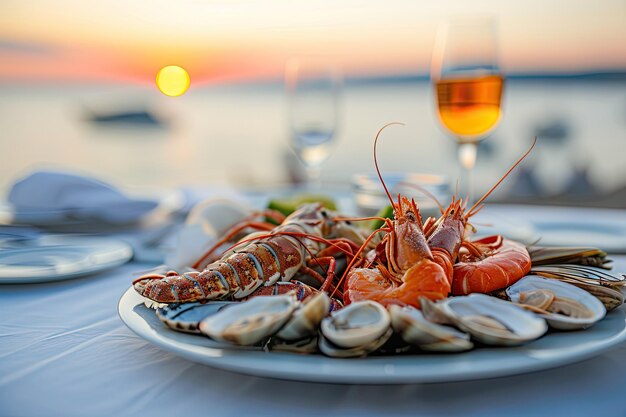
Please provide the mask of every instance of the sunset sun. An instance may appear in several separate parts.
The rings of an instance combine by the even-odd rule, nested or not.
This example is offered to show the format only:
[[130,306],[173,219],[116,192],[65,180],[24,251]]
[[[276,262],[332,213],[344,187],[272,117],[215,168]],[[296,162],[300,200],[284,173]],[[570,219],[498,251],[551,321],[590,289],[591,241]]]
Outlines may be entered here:
[[186,70],[179,66],[166,66],[159,70],[156,76],[156,84],[160,91],[164,94],[172,97],[179,96],[185,93],[189,87],[190,83],[190,77]]

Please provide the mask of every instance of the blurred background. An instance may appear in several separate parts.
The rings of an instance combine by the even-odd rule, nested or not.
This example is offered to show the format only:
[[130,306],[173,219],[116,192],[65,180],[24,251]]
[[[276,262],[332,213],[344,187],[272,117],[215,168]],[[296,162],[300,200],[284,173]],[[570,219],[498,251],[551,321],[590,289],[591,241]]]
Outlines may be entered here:
[[[536,134],[540,143],[521,169],[493,195],[499,201],[626,207],[626,2],[618,0],[596,2],[559,0],[499,1],[337,1],[115,0],[94,3],[77,0],[1,0],[0,7],[0,195],[5,195],[15,180],[36,169],[61,168],[95,176],[127,188],[173,188],[183,186],[230,185],[245,189],[269,189],[302,181],[302,169],[290,148],[283,73],[287,59],[293,55],[326,54],[341,66],[344,79],[333,150],[321,173],[323,184],[347,187],[353,174],[373,171],[372,146],[377,129],[391,121],[405,122],[406,127],[387,130],[379,148],[379,163],[384,170],[444,174],[453,181],[459,175],[454,142],[438,123],[429,71],[436,32],[441,22],[454,16],[489,15],[498,20],[500,65],[505,77],[501,122],[493,134],[480,144],[476,173],[476,192],[487,190],[528,147]],[[170,98],[160,93],[154,83],[156,72],[165,65],[180,65],[190,73],[191,85],[186,95]]]

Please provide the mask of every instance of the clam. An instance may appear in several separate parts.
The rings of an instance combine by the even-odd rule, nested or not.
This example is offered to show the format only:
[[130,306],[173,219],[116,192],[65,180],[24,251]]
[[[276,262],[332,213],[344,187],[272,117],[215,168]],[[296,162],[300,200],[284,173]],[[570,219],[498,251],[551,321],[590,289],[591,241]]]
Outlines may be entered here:
[[321,292],[313,296],[310,296],[301,303],[299,308],[295,311],[290,319],[287,323],[275,336],[286,341],[294,341],[312,337],[314,335],[316,335],[321,321],[328,313],[331,302],[330,298],[325,293]]
[[326,355],[337,358],[344,358],[361,357],[380,349],[389,339],[393,333],[393,329],[388,328],[381,336],[374,340],[361,346],[357,346],[350,348],[343,348],[334,344],[324,337],[320,337],[318,345],[320,351]]
[[234,304],[232,301],[215,301],[206,303],[173,303],[157,309],[156,314],[158,319],[173,330],[191,333],[201,333],[198,327],[200,320],[217,313],[227,306]]
[[603,318],[606,313],[606,309],[600,300],[588,292],[576,286],[557,280],[530,275],[525,277],[507,289],[506,292],[511,301],[524,305],[536,298],[535,294],[552,294],[552,302],[547,302],[543,305],[530,304],[530,310],[547,320],[550,326],[556,329],[567,330],[587,328]]
[[320,336],[319,347],[322,352],[330,356],[341,357],[363,356],[380,348],[389,338],[393,332],[390,326],[390,315],[382,305],[372,301],[360,301],[351,304],[340,310],[334,312],[328,317],[322,320],[320,329],[322,337]]
[[202,320],[199,325],[200,331],[213,339],[240,345],[254,345],[265,338],[274,334],[289,320],[299,303],[294,293],[289,293],[284,295],[256,297],[244,302],[236,304]]
[[502,345],[509,346],[522,344],[541,337],[547,330],[546,322],[542,319],[512,303],[482,294],[470,294],[469,296],[457,297],[447,299],[443,302],[439,303],[441,310],[456,327],[470,334],[476,340],[489,345]]
[[397,305],[392,305],[389,309],[392,326],[395,332],[399,334],[405,342],[427,351],[448,351],[452,352],[469,350],[474,346],[470,340],[470,336],[453,328],[428,321],[420,310],[410,306],[401,307]]

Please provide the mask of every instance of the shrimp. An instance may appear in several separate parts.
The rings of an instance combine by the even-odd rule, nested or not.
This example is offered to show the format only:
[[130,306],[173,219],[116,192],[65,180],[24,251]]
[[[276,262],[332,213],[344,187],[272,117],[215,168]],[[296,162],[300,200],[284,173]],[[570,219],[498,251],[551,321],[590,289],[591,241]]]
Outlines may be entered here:
[[[398,123],[390,123],[380,129],[374,141],[374,162],[379,177],[394,211],[394,221],[388,220],[382,230],[387,233],[379,245],[376,268],[355,268],[350,264],[344,275],[346,279],[344,293],[344,304],[365,299],[374,300],[384,305],[397,304],[419,307],[419,297],[424,296],[432,300],[444,298],[449,294],[451,278],[448,277],[449,272],[435,261],[424,234],[421,215],[415,201],[399,196],[397,203],[394,202],[381,176],[376,157],[376,146],[381,133],[387,126]],[[362,247],[369,243],[368,238]]]
[[482,208],[481,204],[531,151],[536,143],[536,138],[529,150],[500,178],[498,182],[475,203],[470,209],[466,211],[467,201],[454,197],[446,210],[437,202],[443,214],[438,220],[431,218],[424,225],[416,203],[400,196],[395,204],[381,176],[376,157],[376,147],[380,134],[389,124],[379,131],[374,142],[374,161],[378,175],[394,210],[394,222],[389,220],[381,230],[387,232],[378,249],[366,268],[348,268],[344,294],[345,304],[366,298],[385,304],[408,304],[419,308],[418,297],[423,295],[432,300],[446,298],[451,290],[454,295],[476,292],[489,292],[510,285],[528,273],[530,269],[530,257],[522,245],[498,236],[473,242],[466,239],[467,227],[473,229],[468,220]]
[[396,213],[394,222],[390,225],[388,233],[381,244],[385,251],[386,265],[378,264],[376,268],[352,268],[347,275],[346,288],[344,292],[344,303],[348,304],[352,302],[367,299],[379,302],[384,305],[398,304],[419,307],[419,297],[424,296],[432,300],[446,298],[450,291],[450,281],[444,268],[435,261],[422,230],[421,218],[415,202],[402,197],[394,208]]
[[495,291],[510,286],[529,273],[531,268],[531,260],[527,250],[522,244],[497,235],[484,238],[464,245],[459,256],[459,262],[454,265],[454,276],[452,284],[452,295],[464,295],[476,292],[485,293]]

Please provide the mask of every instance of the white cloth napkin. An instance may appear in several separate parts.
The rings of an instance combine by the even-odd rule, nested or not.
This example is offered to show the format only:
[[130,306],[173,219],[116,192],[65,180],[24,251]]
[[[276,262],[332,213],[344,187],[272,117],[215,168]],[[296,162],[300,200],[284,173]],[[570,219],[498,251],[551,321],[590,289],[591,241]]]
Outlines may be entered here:
[[14,210],[14,221],[35,223],[68,219],[100,221],[112,224],[123,224],[135,222],[152,210],[158,205],[158,201],[129,198],[111,185],[96,179],[60,171],[37,171],[17,181],[9,192],[8,199]]
[[165,262],[169,269],[182,270],[192,265],[233,225],[252,213],[252,209],[244,204],[236,201],[219,198],[210,198],[201,202],[194,207],[189,214],[184,225],[179,231],[176,237],[176,244],[171,252],[166,255]]

